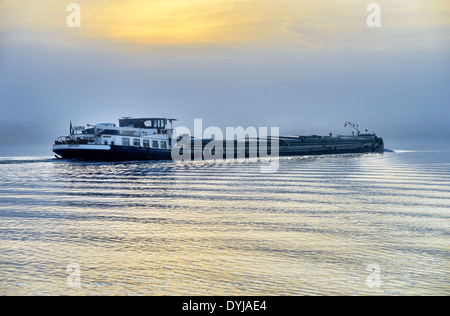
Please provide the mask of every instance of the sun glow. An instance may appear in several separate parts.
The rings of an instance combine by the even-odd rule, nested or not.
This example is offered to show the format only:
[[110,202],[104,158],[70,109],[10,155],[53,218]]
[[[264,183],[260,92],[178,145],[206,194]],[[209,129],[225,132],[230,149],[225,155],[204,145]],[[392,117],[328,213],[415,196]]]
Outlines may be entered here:
[[51,0],[38,2],[30,0],[19,1],[5,0],[0,5],[0,30],[9,30],[18,28],[73,37],[114,42],[147,45],[191,45],[210,43],[227,46],[259,42],[296,45],[308,50],[331,49],[370,44],[376,45],[371,37],[367,42],[367,34],[374,35],[383,40],[384,47],[403,41],[417,42],[417,34],[426,41],[435,38],[437,28],[439,36],[449,29],[450,22],[449,17],[450,7],[445,0],[432,0],[425,2],[414,0],[400,0],[394,3],[384,0],[377,1],[382,9],[382,27],[376,32],[368,33],[366,4],[356,0],[346,0],[335,2],[324,0],[309,1],[297,0],[283,0],[279,1],[263,0],[131,0],[127,1],[111,0],[73,0],[81,7],[81,26],[75,30],[66,27],[67,6],[70,2]]
[[99,35],[114,40],[144,44],[171,44],[208,42],[227,43],[240,42],[264,38],[274,32],[274,22],[279,19],[279,14],[272,10],[274,16],[270,16],[260,7],[250,8],[250,1],[234,1],[226,0],[208,1],[198,0],[190,1],[170,0],[158,1],[132,1],[107,5],[91,24],[96,30],[92,35]]

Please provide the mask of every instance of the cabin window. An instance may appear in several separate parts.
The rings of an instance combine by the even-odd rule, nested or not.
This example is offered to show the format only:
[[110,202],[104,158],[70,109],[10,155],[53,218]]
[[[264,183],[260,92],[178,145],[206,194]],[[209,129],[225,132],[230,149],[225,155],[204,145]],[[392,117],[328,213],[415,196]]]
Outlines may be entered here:
[[161,148],[163,149],[167,149],[167,145],[165,141],[162,141],[161,144]]
[[124,146],[128,146],[130,145],[130,141],[129,138],[122,138],[122,145]]
[[152,142],[152,147],[157,148],[158,148],[158,141],[154,140]]
[[140,147],[140,139],[134,139],[133,142],[134,146]]
[[150,147],[149,144],[149,140],[143,140],[143,147],[149,148]]

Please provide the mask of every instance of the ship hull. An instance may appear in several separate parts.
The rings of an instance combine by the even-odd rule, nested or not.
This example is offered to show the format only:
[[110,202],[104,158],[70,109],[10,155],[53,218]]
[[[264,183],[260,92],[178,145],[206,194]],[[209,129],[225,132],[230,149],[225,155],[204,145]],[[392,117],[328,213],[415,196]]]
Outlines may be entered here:
[[[384,144],[382,139],[377,137],[349,137],[343,138],[333,137],[285,137],[276,140],[278,144],[277,152],[273,152],[274,149],[271,142],[275,142],[269,140],[266,147],[260,148],[258,142],[242,142],[232,141],[231,145],[225,141],[220,141],[202,140],[199,142],[192,140],[188,146],[181,149],[178,153],[182,153],[184,150],[188,150],[187,155],[178,157],[173,157],[170,149],[162,149],[128,146],[103,145],[85,144],[57,144],[53,146],[53,150],[59,158],[70,159],[104,161],[123,161],[146,160],[190,160],[215,159],[234,159],[239,158],[260,157],[320,155],[346,154],[353,153],[380,153],[384,152]],[[210,151],[213,147],[214,154]]]
[[95,145],[89,145],[65,144],[63,145],[53,145],[53,152],[60,157],[57,158],[96,161],[123,161],[146,160],[171,160],[171,150],[154,149],[138,147],[128,146]]

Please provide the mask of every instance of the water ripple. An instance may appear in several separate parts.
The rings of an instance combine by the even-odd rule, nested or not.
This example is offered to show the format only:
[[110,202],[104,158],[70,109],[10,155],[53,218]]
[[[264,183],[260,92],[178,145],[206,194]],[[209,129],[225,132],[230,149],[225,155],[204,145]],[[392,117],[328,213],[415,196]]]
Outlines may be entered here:
[[[260,164],[253,162],[143,162],[103,163],[64,161],[46,157],[0,157],[0,228],[1,244],[0,265],[2,272],[0,295],[122,295],[133,294],[156,295],[258,295],[349,294],[450,295],[448,260],[449,255],[450,161],[440,145],[435,151],[399,150],[381,155],[355,155],[281,158],[278,173],[260,174]],[[81,273],[81,288],[68,288],[66,266],[71,263],[79,264]],[[380,266],[381,287],[370,288],[366,281],[371,272],[366,269],[370,263]]]

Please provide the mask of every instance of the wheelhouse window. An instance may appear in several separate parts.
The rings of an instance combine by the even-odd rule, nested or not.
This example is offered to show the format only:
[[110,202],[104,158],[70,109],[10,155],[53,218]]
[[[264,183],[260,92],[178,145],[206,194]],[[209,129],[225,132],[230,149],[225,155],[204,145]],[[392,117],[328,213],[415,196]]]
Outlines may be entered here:
[[149,148],[150,147],[149,144],[149,140],[143,140],[143,147]]
[[130,144],[130,139],[128,138],[122,138],[122,145],[125,146],[129,146]]
[[140,147],[140,139],[134,139],[133,142],[134,146],[139,147]]
[[154,140],[152,142],[152,147],[154,148],[158,148],[158,141]]
[[161,148],[163,149],[167,149],[167,145],[166,141],[161,141]]

